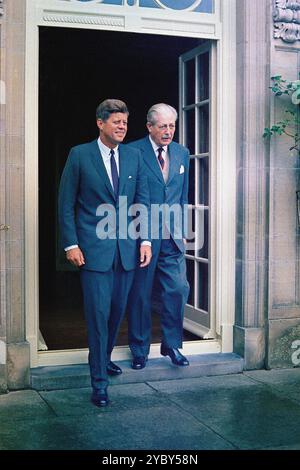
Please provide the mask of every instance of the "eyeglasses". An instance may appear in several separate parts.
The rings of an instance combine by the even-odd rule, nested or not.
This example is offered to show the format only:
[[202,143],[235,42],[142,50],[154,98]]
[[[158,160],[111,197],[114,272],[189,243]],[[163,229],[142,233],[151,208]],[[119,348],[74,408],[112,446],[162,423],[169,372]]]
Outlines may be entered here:
[[171,131],[175,130],[175,126],[176,127],[174,124],[166,125],[168,124],[162,125],[157,125],[156,123],[157,128],[162,131],[164,131],[168,129],[172,130]]

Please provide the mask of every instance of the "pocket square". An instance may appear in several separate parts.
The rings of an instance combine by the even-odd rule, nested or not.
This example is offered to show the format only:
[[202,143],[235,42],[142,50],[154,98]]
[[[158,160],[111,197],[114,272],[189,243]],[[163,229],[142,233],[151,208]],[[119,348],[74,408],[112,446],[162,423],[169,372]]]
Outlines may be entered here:
[[183,165],[180,166],[180,171],[179,172],[180,174],[184,173],[185,170]]

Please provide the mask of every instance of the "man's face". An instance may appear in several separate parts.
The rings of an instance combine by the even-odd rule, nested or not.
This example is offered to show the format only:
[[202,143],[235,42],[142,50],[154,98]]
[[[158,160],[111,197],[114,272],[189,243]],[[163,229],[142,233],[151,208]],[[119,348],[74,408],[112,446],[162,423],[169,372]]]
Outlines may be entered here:
[[150,135],[152,139],[158,146],[162,146],[169,145],[172,141],[175,132],[176,126],[175,118],[173,113],[156,113],[156,120],[155,124],[147,122],[147,127]]
[[97,125],[100,130],[100,134],[101,140],[108,148],[113,148],[123,141],[126,135],[127,131],[128,119],[128,115],[125,113],[112,113],[109,117],[105,122],[101,119],[97,119]]

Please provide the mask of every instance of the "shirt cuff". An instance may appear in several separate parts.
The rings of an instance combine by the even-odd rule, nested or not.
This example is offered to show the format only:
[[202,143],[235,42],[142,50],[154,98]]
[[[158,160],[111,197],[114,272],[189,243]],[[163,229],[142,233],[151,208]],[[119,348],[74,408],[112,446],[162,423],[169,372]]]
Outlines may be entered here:
[[72,249],[77,248],[78,248],[78,245],[73,245],[69,246],[64,248],[64,249],[66,252]]
[[151,246],[152,245],[150,241],[143,241],[142,243],[141,241],[141,246]]

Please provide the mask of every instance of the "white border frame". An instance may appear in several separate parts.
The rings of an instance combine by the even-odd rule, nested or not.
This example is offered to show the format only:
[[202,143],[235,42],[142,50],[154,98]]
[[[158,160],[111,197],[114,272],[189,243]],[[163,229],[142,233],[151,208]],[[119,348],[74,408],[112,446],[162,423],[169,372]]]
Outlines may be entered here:
[[[216,285],[211,287],[216,289],[216,330],[220,340],[212,340],[188,342],[184,344],[184,354],[198,354],[212,352],[231,352],[233,347],[234,300],[235,288],[235,218],[236,158],[235,128],[236,113],[235,98],[236,44],[236,0],[215,0],[216,10],[214,14],[205,14],[123,6],[96,5],[80,4],[76,5],[58,0],[27,0],[26,10],[25,131],[25,295],[26,337],[30,344],[31,354],[31,366],[70,364],[87,362],[87,350],[70,350],[47,352],[38,352],[38,290],[38,146],[38,71],[39,59],[38,26],[48,26],[106,30],[205,38],[218,40],[217,45],[218,64],[215,95],[217,99],[213,105],[218,112],[214,112],[218,141],[212,143],[211,155],[216,155],[211,161],[217,166],[211,170],[218,177],[212,192],[212,204],[216,204],[216,238],[213,242],[215,253],[216,265],[211,267],[215,270]],[[129,356],[128,347],[115,348],[113,359],[123,359]],[[150,357],[159,357],[159,345],[152,345]]]

